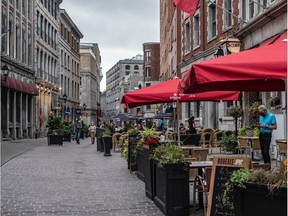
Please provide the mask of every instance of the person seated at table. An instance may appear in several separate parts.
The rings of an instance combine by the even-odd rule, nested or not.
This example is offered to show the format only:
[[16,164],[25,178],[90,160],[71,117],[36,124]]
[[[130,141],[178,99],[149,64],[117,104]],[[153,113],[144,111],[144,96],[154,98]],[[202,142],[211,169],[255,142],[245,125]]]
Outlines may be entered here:
[[194,116],[193,116],[188,119],[189,129],[189,134],[196,134],[196,124],[195,126]]
[[181,134],[185,134],[186,132],[186,128],[185,128],[183,123],[180,123],[180,125],[179,129]]

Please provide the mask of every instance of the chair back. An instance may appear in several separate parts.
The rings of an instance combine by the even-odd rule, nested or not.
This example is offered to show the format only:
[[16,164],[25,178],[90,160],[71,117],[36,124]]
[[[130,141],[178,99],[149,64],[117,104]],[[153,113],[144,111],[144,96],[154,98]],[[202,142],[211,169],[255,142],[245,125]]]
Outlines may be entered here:
[[204,133],[209,132],[213,132],[213,129],[209,128],[206,128],[205,130],[204,128],[202,132]]
[[191,157],[194,158],[196,158],[196,161],[206,161],[207,159],[208,154],[209,150],[209,148],[198,148],[200,149],[196,148],[198,149],[192,149]]
[[261,150],[260,141],[259,139],[252,139],[252,144],[253,150]]
[[238,137],[238,148],[241,149],[246,149],[248,145],[248,139],[246,138],[242,138]]
[[252,168],[255,169],[263,169],[267,171],[270,170],[270,164],[266,163],[267,164],[252,164]]
[[212,133],[210,132],[204,132],[206,133],[202,133],[201,138],[201,145],[205,146],[206,148],[206,145],[211,146],[213,138]]
[[223,136],[223,132],[222,131],[218,131],[214,133],[213,138],[214,142],[220,142]]

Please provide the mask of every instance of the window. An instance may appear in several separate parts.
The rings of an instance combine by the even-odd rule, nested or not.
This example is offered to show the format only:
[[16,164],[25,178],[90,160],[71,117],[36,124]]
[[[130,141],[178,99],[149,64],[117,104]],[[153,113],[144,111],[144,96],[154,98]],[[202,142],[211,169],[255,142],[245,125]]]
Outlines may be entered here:
[[125,70],[130,70],[130,65],[125,65]]
[[191,46],[191,31],[190,22],[188,19],[185,24],[185,43],[184,41],[185,45],[184,45],[185,47],[185,54],[190,52]]
[[242,19],[247,21],[248,20],[249,20],[261,13],[262,13],[265,7],[269,6],[269,4],[271,4],[276,0],[252,0],[254,1],[248,0],[242,0],[242,6],[241,4],[242,14]]
[[151,67],[146,67],[146,77],[151,77]]
[[195,16],[194,17],[194,30],[193,43],[194,41],[193,47],[195,48],[199,46],[200,44],[200,23],[199,14]]
[[146,105],[146,110],[151,110],[151,105]]
[[125,71],[125,74],[126,76],[130,74],[130,71]]
[[151,83],[146,83],[146,87],[152,86],[151,85]]
[[209,7],[209,27],[208,36],[210,40],[214,38],[215,36],[216,38],[216,6],[214,4],[210,4]]
[[146,50],[145,53],[145,57],[146,61],[151,61],[151,50]]
[[224,0],[224,10],[225,8],[224,13],[224,29],[226,29],[232,26],[232,0]]
[[139,66],[137,65],[135,65],[134,68],[134,70],[139,70]]

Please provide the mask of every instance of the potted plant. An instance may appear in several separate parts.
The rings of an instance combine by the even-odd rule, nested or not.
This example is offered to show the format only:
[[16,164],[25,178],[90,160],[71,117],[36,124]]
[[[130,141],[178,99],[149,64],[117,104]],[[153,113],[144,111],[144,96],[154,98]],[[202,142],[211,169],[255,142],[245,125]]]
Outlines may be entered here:
[[251,117],[253,117],[258,118],[260,115],[260,113],[258,109],[259,105],[259,104],[258,102],[254,102],[253,104],[249,106],[248,110],[250,118]]
[[266,104],[268,109],[269,108],[274,109],[281,108],[280,99],[278,96],[273,96],[275,97],[269,97],[271,98],[267,99]]
[[112,145],[112,139],[111,132],[109,128],[105,128],[105,129],[102,135],[102,138],[104,146],[104,156],[111,156],[111,152],[110,152]]
[[279,170],[272,171],[265,171],[264,169],[246,170],[242,169],[233,171],[233,172],[228,182],[225,184],[226,188],[224,192],[223,200],[225,205],[234,210],[236,216],[243,216],[247,215],[260,216],[276,215],[282,216],[286,215],[287,211],[287,161],[283,161],[283,169]]
[[153,176],[154,174],[153,182],[154,204],[166,215],[189,215],[189,165],[184,155],[178,145],[172,144],[166,144],[158,147],[154,150],[152,155],[154,162],[153,171],[154,169]]
[[232,106],[228,108],[228,116],[232,116],[234,119],[241,118],[239,117],[243,116],[243,111],[242,107],[238,106]]
[[254,134],[254,127],[250,125],[246,126],[243,126],[243,127],[239,129],[238,134],[240,136],[245,136],[252,137]]
[[160,139],[159,138],[156,132],[156,129],[152,127],[153,128],[150,128],[144,127],[144,130],[140,132],[141,136],[142,137],[143,137],[144,142],[151,144],[153,144],[158,143]]
[[235,136],[235,135],[231,134],[233,135],[225,136],[224,135],[220,141],[220,145],[221,149],[222,149],[226,152],[227,152],[231,153],[236,154],[238,150],[238,145],[237,140]]
[[56,144],[59,145],[63,145],[63,127],[62,122],[60,117],[55,117],[57,116],[50,115],[48,119],[48,121],[46,127],[48,130],[47,135],[48,145]]
[[71,142],[71,134],[73,134],[73,122],[71,121],[66,121],[62,123],[62,129],[63,137],[63,141],[67,141]]

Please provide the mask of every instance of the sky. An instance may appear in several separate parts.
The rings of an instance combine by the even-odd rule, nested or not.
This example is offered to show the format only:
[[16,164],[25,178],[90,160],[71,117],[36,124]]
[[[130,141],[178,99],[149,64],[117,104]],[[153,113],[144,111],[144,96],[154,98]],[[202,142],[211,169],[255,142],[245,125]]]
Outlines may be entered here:
[[160,42],[160,17],[159,0],[63,0],[63,2],[60,6],[60,8],[65,9],[75,24],[84,36],[81,40],[81,42],[85,42],[98,43],[102,60],[101,65],[104,77],[101,82],[100,89],[102,92],[106,87],[106,72],[115,64],[120,60],[130,58],[139,54],[143,54],[142,44],[146,42]]

